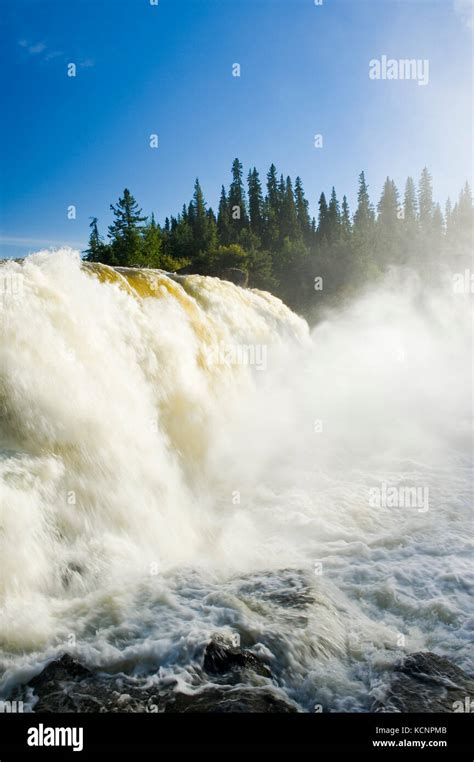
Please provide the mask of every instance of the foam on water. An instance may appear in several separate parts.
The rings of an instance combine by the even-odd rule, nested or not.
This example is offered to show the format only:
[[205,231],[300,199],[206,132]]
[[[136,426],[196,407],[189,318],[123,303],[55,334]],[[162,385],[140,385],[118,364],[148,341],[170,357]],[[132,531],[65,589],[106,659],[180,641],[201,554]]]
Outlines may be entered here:
[[[2,264],[2,275],[22,285],[0,298],[0,657],[4,694],[53,655],[69,649],[93,667],[175,676],[190,686],[195,680],[205,643],[216,629],[234,632],[268,659],[280,687],[308,710],[317,702],[330,709],[366,709],[388,665],[402,653],[427,648],[447,655],[467,670],[473,626],[469,613],[472,572],[469,521],[472,498],[470,413],[472,406],[472,335],[469,298],[441,288],[437,291],[408,276],[376,288],[350,307],[327,316],[310,335],[306,324],[273,296],[209,278],[81,265],[78,253],[61,249]],[[374,504],[371,489],[424,489],[429,502],[412,507]],[[262,363],[239,363],[237,349],[258,347]]]

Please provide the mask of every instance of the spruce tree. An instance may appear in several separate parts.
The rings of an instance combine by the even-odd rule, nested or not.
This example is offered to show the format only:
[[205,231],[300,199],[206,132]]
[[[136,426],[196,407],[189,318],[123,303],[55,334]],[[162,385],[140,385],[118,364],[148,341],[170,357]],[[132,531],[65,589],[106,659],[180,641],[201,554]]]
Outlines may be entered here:
[[196,177],[194,189],[193,199],[188,208],[188,215],[193,235],[194,245],[196,253],[203,253],[208,249],[209,243],[209,223],[206,211],[206,205],[201,187],[198,179]]
[[459,198],[452,211],[448,229],[447,241],[449,244],[449,257],[453,265],[457,270],[465,268],[472,269],[472,254],[474,247],[474,215],[472,193],[471,189],[467,181],[460,193]]
[[276,166],[272,164],[267,174],[267,183],[266,185],[267,191],[264,203],[264,227],[263,244],[265,248],[274,253],[279,237],[279,215],[280,211],[279,207],[278,184]]
[[278,184],[278,214],[281,215],[285,201],[286,189],[286,185],[283,173],[281,173],[280,178]]
[[412,177],[408,177],[405,186],[403,205],[403,213],[401,223],[401,249],[399,259],[400,263],[414,263],[418,254],[419,240],[419,231],[418,208],[415,184]]
[[400,244],[401,238],[401,227],[398,214],[399,210],[398,191],[393,180],[387,177],[385,181],[380,199],[377,206],[378,215],[376,225],[377,229],[376,242],[376,260],[378,265],[383,269],[390,265],[399,263],[402,252]]
[[279,210],[278,181],[277,178],[277,172],[276,168],[274,164],[272,164],[267,175],[267,201],[270,209],[273,213],[278,214]]
[[339,237],[341,220],[339,203],[337,197],[336,192],[333,186],[327,213],[327,219],[328,237],[330,241],[336,241]]
[[229,244],[231,236],[230,211],[225,187],[222,185],[221,193],[218,210],[217,226],[218,230],[219,242],[221,245],[225,245]]
[[349,206],[346,196],[344,194],[342,203],[341,220],[341,231],[342,235],[345,240],[349,239],[351,234],[352,228]]
[[452,203],[450,197],[448,197],[445,206],[445,216],[446,228],[447,232],[449,232],[451,224],[452,218]]
[[288,176],[285,182],[285,188],[282,196],[280,218],[280,233],[281,243],[286,237],[294,241],[298,239],[299,230],[296,207],[291,178]]
[[89,226],[91,230],[89,238],[89,245],[85,252],[85,260],[91,262],[101,262],[105,264],[111,264],[105,260],[110,258],[107,251],[108,247],[104,245],[103,239],[100,235],[98,229],[98,217],[92,217]]
[[302,181],[300,177],[298,176],[295,181],[295,186],[294,190],[297,219],[300,233],[303,239],[307,242],[310,240],[311,234],[311,223],[309,213],[309,205],[304,193]]
[[426,166],[422,171],[419,183],[418,194],[419,218],[420,225],[423,232],[430,231],[433,216],[434,206],[433,197],[432,178]]
[[408,227],[415,227],[417,219],[417,202],[415,184],[412,177],[408,177],[406,181],[404,196],[403,211],[403,220]]
[[377,273],[379,269],[374,257],[375,235],[375,214],[370,199],[364,171],[363,170],[359,176],[358,203],[357,207],[353,220],[353,237],[352,242],[354,255],[353,260],[353,278],[355,283],[365,283],[368,277]]
[[459,199],[457,207],[456,221],[458,225],[462,227],[466,230],[470,230],[472,228],[473,218],[473,200],[471,187],[468,182],[466,182],[459,196]]
[[387,177],[384,184],[380,200],[377,207],[378,215],[377,222],[379,227],[393,230],[398,221],[398,192],[394,183],[389,177]]
[[[426,167],[422,172],[417,196],[413,179],[408,177],[405,188],[402,213],[394,180],[386,179],[377,209],[377,219],[370,200],[364,172],[359,177],[358,202],[352,223],[346,195],[340,208],[334,187],[328,205],[324,193],[320,195],[318,222],[310,218],[301,180],[297,178],[293,187],[290,177],[278,179],[276,168],[272,163],[267,175],[265,200],[256,167],[248,173],[248,206],[242,180],[242,166],[237,158],[232,166],[232,182],[228,195],[222,186],[217,219],[212,209],[208,209],[198,179],[195,183],[193,198],[177,217],[167,217],[162,230],[152,214],[149,225],[127,188],[112,210],[115,216],[107,234],[111,243],[106,245],[99,234],[97,218],[92,218],[86,260],[115,265],[133,265],[174,270],[191,263],[194,272],[220,276],[225,266],[238,266],[248,271],[251,285],[271,290],[296,309],[314,308],[313,280],[316,275],[324,277],[324,295],[331,298],[350,292],[394,263],[408,263],[413,266],[422,266],[424,274],[438,276],[439,263],[449,264],[458,271],[472,266],[473,230],[473,206],[471,189],[466,183],[453,209],[449,198],[446,207],[446,227],[439,205],[434,203],[431,177]],[[237,207],[239,214],[231,215]]]
[[142,216],[142,211],[129,190],[126,187],[116,206],[110,205],[115,219],[108,229],[108,236],[111,240],[112,254],[115,262],[122,266],[134,266],[141,264],[142,252],[142,235],[143,227],[142,223],[146,222],[146,216]]
[[237,157],[232,164],[232,181],[229,190],[228,202],[230,213],[230,222],[233,242],[238,242],[240,232],[246,227],[248,221],[245,194],[243,182],[243,166]]
[[319,238],[327,237],[329,225],[328,224],[328,207],[326,199],[324,192],[322,192],[320,196],[318,204],[319,209],[317,230]]
[[194,245],[193,231],[187,217],[178,214],[178,218],[172,218],[170,241],[171,245],[168,253],[176,259],[192,259],[196,253]]
[[434,236],[440,240],[444,230],[444,220],[440,205],[439,203],[436,203],[434,207],[433,213],[432,228]]
[[366,183],[364,170],[359,176],[358,205],[354,217],[354,233],[359,234],[366,235],[372,232],[375,219],[374,211],[369,198],[368,187]]
[[215,214],[212,208],[207,209],[207,220],[206,243],[206,247],[207,251],[211,253],[217,247],[218,243],[219,235],[218,237],[217,219]]
[[150,221],[143,231],[143,241],[142,258],[144,266],[151,268],[160,268],[162,265],[162,238],[161,231],[155,220],[154,213],[152,213]]
[[261,184],[258,172],[255,167],[248,174],[248,199],[250,226],[252,232],[260,238],[263,233],[263,197]]

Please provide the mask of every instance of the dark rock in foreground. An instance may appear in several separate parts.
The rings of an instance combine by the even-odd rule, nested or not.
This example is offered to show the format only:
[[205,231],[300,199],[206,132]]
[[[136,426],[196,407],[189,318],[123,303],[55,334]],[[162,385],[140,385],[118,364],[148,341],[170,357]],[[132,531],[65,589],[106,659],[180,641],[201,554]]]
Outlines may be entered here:
[[[201,672],[197,671],[195,683],[183,692],[174,678],[165,679],[151,685],[149,679],[91,671],[67,654],[47,665],[40,674],[32,679],[17,698],[25,698],[26,688],[33,689],[36,700],[33,712],[42,713],[110,712],[115,713],[294,713],[302,710],[273,684],[261,678],[270,676],[270,669],[251,651],[240,649],[220,636],[215,636],[205,649],[204,668],[209,674],[215,675],[217,683],[209,683]],[[474,701],[474,681],[468,674],[444,657],[428,652],[411,654],[395,666],[384,698],[378,700],[372,710],[379,712],[427,713],[468,711]]]
[[41,673],[32,679],[29,684],[37,693],[47,693],[60,688],[62,684],[68,683],[74,680],[79,681],[92,675],[91,671],[75,660],[69,654],[65,653],[61,658],[50,663],[43,669]]
[[[69,655],[65,653],[61,658],[50,663],[25,686],[33,689],[37,700],[34,709],[35,713],[107,712],[116,713],[220,713],[241,712],[264,713],[293,713],[299,711],[298,706],[285,697],[277,688],[271,685],[251,685],[235,684],[195,686],[185,693],[176,690],[177,682],[171,679],[152,687],[146,687],[146,680],[126,676],[92,672]],[[245,667],[252,670],[266,668],[251,652],[241,652]],[[236,658],[236,653],[229,657],[227,653],[225,658]]]
[[206,688],[197,694],[191,695],[175,692],[166,705],[164,712],[189,713],[197,713],[201,712],[210,713],[294,713],[298,711],[298,707],[275,690],[265,687],[261,688],[240,686],[231,687],[227,686],[214,686]]
[[460,707],[467,705],[468,701],[474,702],[474,681],[469,675],[446,658],[430,652],[421,652],[408,655],[402,662],[395,666],[393,676],[385,698],[376,704],[375,711],[387,712],[426,713],[463,711]]
[[254,654],[250,650],[242,649],[231,644],[222,636],[216,635],[206,648],[204,656],[204,668],[208,673],[213,674],[222,675],[230,671],[237,670],[237,671],[250,670],[264,677],[271,677],[271,670]]

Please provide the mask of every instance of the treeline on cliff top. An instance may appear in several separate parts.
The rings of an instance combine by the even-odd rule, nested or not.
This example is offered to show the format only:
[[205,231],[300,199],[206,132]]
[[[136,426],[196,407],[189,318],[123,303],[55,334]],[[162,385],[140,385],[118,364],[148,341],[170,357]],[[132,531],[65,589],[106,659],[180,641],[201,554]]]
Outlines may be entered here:
[[453,206],[449,198],[443,210],[434,200],[432,179],[428,169],[424,168],[417,184],[409,177],[401,194],[392,179],[386,178],[378,204],[372,204],[364,172],[358,178],[357,208],[351,213],[346,196],[340,201],[333,186],[328,197],[323,191],[319,198],[317,219],[311,217],[301,178],[279,176],[273,163],[263,184],[256,167],[248,172],[245,185],[242,163],[236,158],[232,165],[232,179],[229,187],[222,187],[217,213],[207,205],[199,180],[195,181],[193,197],[176,216],[167,217],[161,226],[153,215],[146,217],[128,188],[115,205],[111,205],[114,220],[108,228],[107,240],[99,233],[98,218],[92,217],[89,245],[85,253],[85,260],[117,266],[134,266],[221,276],[232,267],[248,273],[249,286],[272,292],[297,311],[308,312],[315,306],[315,298],[337,299],[341,294],[350,294],[368,282],[381,276],[393,265],[409,266],[430,275],[444,267],[460,271],[470,266],[472,253],[473,203],[471,188],[467,182]]

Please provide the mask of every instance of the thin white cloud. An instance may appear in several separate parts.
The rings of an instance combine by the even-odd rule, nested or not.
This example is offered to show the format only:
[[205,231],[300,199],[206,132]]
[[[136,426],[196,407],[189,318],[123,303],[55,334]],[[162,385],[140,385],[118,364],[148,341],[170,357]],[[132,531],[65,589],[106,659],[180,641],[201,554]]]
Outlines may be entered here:
[[[27,39],[23,38],[18,41],[18,45],[31,55],[36,56],[45,61],[50,61],[56,59],[56,58],[65,56],[65,52],[47,48],[49,47],[43,42],[30,43]],[[78,64],[80,68],[93,68],[95,64],[94,60],[88,57],[81,60]]]
[[27,246],[46,246],[69,247],[77,249],[81,249],[85,246],[85,242],[58,241],[47,239],[10,236],[4,236],[0,235],[0,245],[5,245],[22,247]]
[[47,45],[43,42],[38,42],[33,44],[29,43],[26,39],[20,39],[18,42],[19,46],[25,49],[29,54],[33,55],[37,55],[43,53],[46,49]]
[[52,60],[56,58],[64,55],[65,54],[61,51],[51,51],[45,56],[45,60],[47,61]]
[[34,55],[39,54],[45,51],[47,46],[43,43],[41,42],[36,44],[29,47],[28,49],[29,53]]

